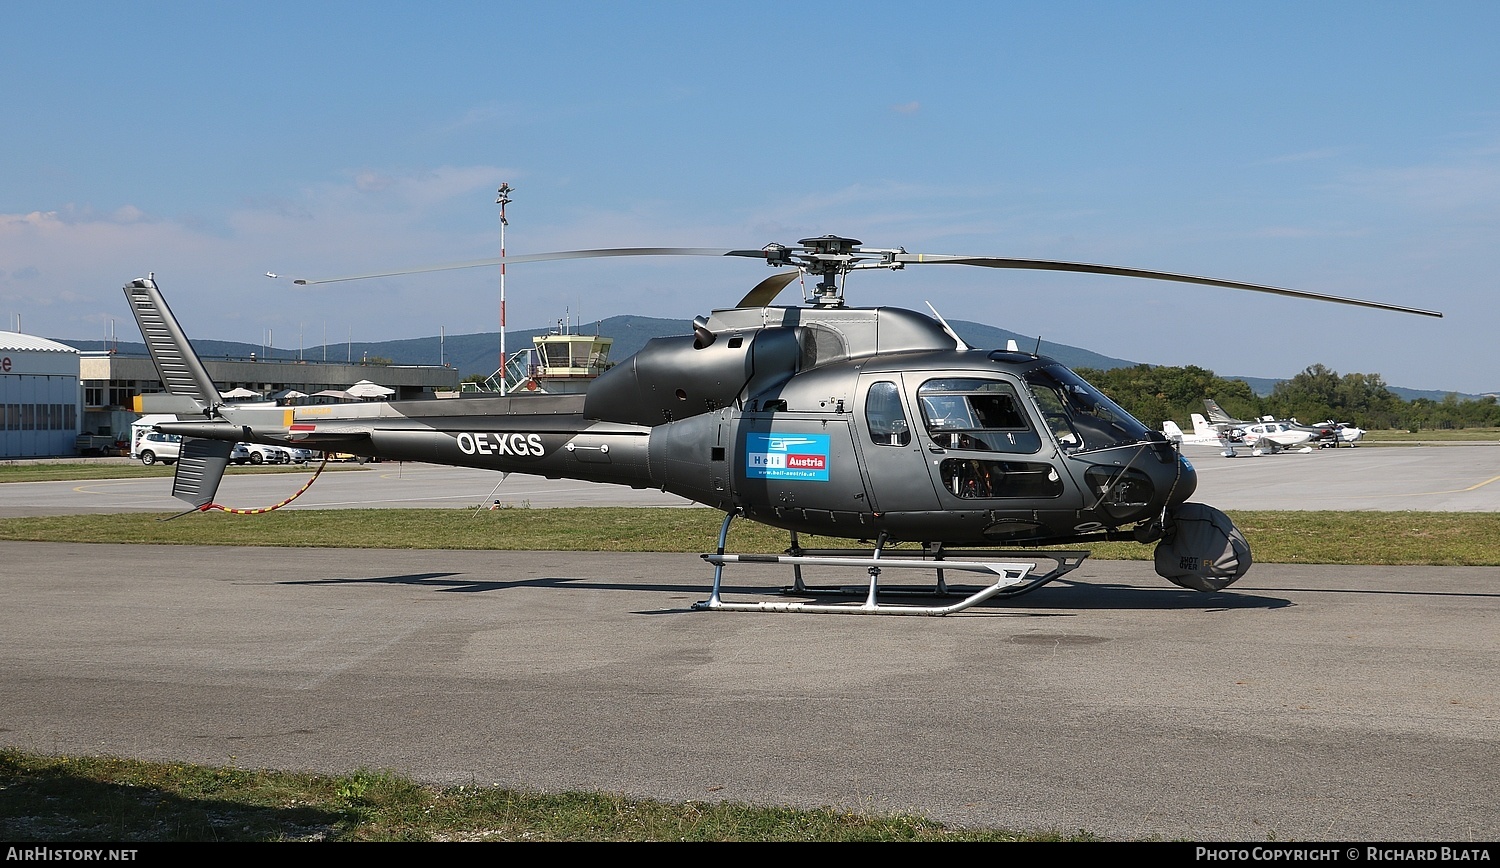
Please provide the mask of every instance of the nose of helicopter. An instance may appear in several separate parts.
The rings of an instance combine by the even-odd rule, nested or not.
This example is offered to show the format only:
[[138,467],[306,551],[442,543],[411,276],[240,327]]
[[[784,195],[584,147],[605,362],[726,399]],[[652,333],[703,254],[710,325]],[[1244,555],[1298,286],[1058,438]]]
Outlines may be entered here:
[[1195,492],[1197,483],[1197,474],[1196,470],[1188,459],[1179,453],[1176,457],[1177,475],[1176,483],[1171,488],[1171,494],[1167,502],[1168,507],[1176,506],[1184,502]]
[[1148,431],[1146,438],[1155,461],[1146,461],[1143,468],[1151,478],[1155,490],[1163,494],[1164,505],[1169,509],[1186,501],[1195,492],[1197,484],[1197,472],[1193,465],[1181,452],[1179,446],[1169,441],[1163,433],[1158,431]]
[[1073,472],[1093,499],[1090,509],[1097,511],[1105,524],[1118,527],[1134,522],[1148,522],[1186,502],[1197,489],[1197,472],[1190,462],[1159,432],[1153,432],[1141,441],[1105,450],[1072,454]]

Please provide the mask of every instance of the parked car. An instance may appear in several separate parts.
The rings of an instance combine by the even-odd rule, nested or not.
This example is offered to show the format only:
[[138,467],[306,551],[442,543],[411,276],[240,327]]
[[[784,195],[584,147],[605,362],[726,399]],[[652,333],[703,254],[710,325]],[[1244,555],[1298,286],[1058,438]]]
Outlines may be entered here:
[[137,447],[137,457],[146,465],[153,465],[159,461],[164,464],[170,465],[177,461],[180,455],[181,445],[181,436],[152,431],[142,436]]
[[260,444],[248,444],[249,460],[251,464],[290,464],[291,458],[287,450],[279,446]]
[[242,465],[251,462],[251,453],[248,445],[242,442],[234,444],[231,451],[230,458],[230,462],[237,465]]
[[291,461],[298,464],[304,464],[319,457],[319,453],[313,450],[299,447],[287,447],[286,450],[289,454]]

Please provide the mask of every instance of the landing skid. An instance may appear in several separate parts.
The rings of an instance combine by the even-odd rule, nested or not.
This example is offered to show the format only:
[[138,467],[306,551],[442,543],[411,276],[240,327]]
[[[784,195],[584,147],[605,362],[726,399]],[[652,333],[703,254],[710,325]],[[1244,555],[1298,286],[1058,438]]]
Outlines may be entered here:
[[[1078,568],[1090,553],[1083,551],[945,550],[940,546],[925,546],[919,558],[884,558],[885,536],[880,537],[874,550],[854,549],[806,550],[799,547],[795,531],[791,536],[791,546],[785,555],[729,554],[725,552],[728,531],[735,514],[730,512],[723,521],[717,551],[701,556],[715,567],[711,599],[694,604],[696,610],[784,612],[824,614],[945,615],[961,611],[989,599],[1015,597],[1035,589]],[[731,563],[786,564],[793,567],[793,584],[780,590],[784,594],[819,596],[865,595],[863,604],[824,604],[800,602],[766,602],[744,603],[724,601],[721,594],[724,565]],[[802,566],[864,567],[870,579],[867,586],[812,586],[804,583]],[[880,586],[879,581],[883,569],[934,569],[936,576],[935,584]],[[935,597],[963,597],[949,605],[888,605],[879,603],[880,596]],[[995,582],[986,586],[948,586],[945,573],[950,570],[988,574]],[[1037,560],[1052,560],[1054,567],[1043,573],[1035,573]]]

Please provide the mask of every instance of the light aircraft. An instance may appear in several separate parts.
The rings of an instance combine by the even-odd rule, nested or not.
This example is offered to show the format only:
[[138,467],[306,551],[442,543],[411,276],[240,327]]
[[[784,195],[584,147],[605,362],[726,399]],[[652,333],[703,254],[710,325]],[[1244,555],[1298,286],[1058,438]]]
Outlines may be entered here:
[[1219,430],[1230,443],[1242,443],[1252,449],[1252,455],[1273,454],[1287,449],[1304,453],[1312,451],[1311,442],[1319,435],[1317,429],[1296,424],[1294,420],[1278,420],[1271,416],[1265,416],[1256,420],[1241,420],[1233,418],[1212,399],[1203,400],[1210,424]]
[[[1264,416],[1255,421],[1234,420],[1214,402],[1210,399],[1204,401],[1205,406],[1219,424],[1227,426],[1249,426],[1261,423],[1279,423],[1293,431],[1305,432],[1309,435],[1308,442],[1323,448],[1335,447],[1346,444],[1352,445],[1362,438],[1365,432],[1355,426],[1330,420],[1312,425],[1301,424],[1295,417],[1287,419],[1278,419],[1273,416]],[[1236,440],[1243,440],[1242,431],[1236,434]]]
[[[697,610],[943,615],[989,600],[1024,594],[1077,568],[1089,552],[1058,549],[1114,539],[1155,545],[1156,572],[1179,586],[1215,593],[1243,575],[1252,561],[1244,536],[1221,510],[1189,500],[1196,487],[1196,470],[1161,432],[1149,429],[1064,365],[1018,347],[972,348],[938,315],[892,307],[852,308],[843,301],[846,278],[857,271],[939,264],[1088,273],[1200,284],[1437,317],[1441,313],[1380,302],[1119,266],[968,255],[915,254],[828,235],[754,249],[618,248],[543,253],[322,280],[297,280],[302,285],[461,268],[592,257],[683,256],[746,258],[778,269],[734,305],[694,319],[688,335],[657,339],[594,380],[584,394],[465,397],[290,408],[242,408],[223,402],[152,277],[134,280],[123,288],[167,391],[138,397],[137,408],[177,414],[157,429],[184,437],[172,493],[199,511],[211,508],[233,442],[244,441],[661,489],[725,512],[715,551],[702,557],[715,568],[710,595]],[[814,597],[810,602],[730,602],[722,596],[725,566],[750,562],[788,565],[794,578],[786,593]],[[728,552],[731,522],[738,516],[788,531],[790,545],[782,556]],[[864,587],[806,585],[802,568],[858,567],[869,577]],[[932,571],[934,585],[880,586],[887,568]],[[815,550],[801,546],[799,533],[862,541],[867,547]],[[981,574],[988,585],[961,589],[946,585],[948,572]],[[901,593],[958,601],[924,606],[881,602]],[[781,290],[802,279],[802,305],[774,305]],[[819,602],[843,594],[864,595],[864,602]]]
[[1344,446],[1355,447],[1367,431],[1350,423],[1335,423],[1337,437],[1335,446]]
[[1164,420],[1162,430],[1169,440],[1181,446],[1204,446],[1217,448],[1224,457],[1237,457],[1237,450],[1227,434],[1210,424],[1202,414],[1193,413],[1190,418],[1193,424],[1193,434],[1186,434],[1173,420]]
[[1312,433],[1312,442],[1321,448],[1335,448],[1345,446],[1354,447],[1365,434],[1364,430],[1352,424],[1329,420],[1313,425],[1303,425],[1294,417],[1288,420],[1296,430],[1306,430]]
[[1313,448],[1310,444],[1314,436],[1312,432],[1305,430],[1300,430],[1290,423],[1283,421],[1270,420],[1246,424],[1239,428],[1241,438],[1245,444],[1251,447],[1252,455],[1273,454],[1287,450],[1305,453],[1311,452]]

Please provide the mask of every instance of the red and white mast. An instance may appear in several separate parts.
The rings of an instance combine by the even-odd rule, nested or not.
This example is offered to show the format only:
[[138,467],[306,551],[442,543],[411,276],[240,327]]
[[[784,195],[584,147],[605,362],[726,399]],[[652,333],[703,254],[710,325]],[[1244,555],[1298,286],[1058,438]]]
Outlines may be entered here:
[[511,200],[509,195],[513,189],[506,181],[499,186],[496,203],[500,206],[500,253],[501,257],[500,270],[500,382],[499,387],[501,395],[506,393],[507,359],[505,342],[506,314],[505,276],[506,272],[505,255],[505,229],[508,224],[506,206]]

